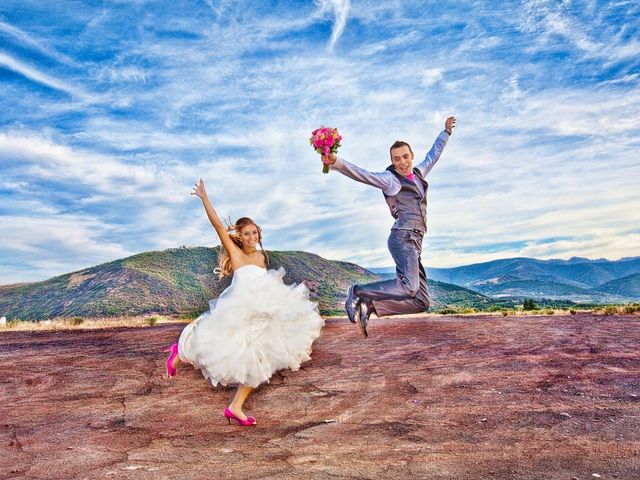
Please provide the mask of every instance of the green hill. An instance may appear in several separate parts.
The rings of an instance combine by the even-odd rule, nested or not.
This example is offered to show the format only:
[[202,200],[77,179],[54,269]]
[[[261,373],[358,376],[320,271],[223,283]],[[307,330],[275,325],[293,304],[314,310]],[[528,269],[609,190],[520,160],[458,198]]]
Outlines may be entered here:
[[[459,309],[470,308],[483,310],[505,306],[510,307],[519,302],[516,300],[496,300],[476,291],[456,285],[435,280],[428,280],[431,301],[430,312],[437,312],[444,309]],[[391,273],[385,269],[378,269],[382,272],[377,275],[382,279],[395,278],[395,273]]]
[[485,282],[472,286],[480,292],[495,298],[525,298],[567,300],[584,303],[623,303],[629,300],[624,296],[598,289],[584,288],[564,283],[560,283],[552,281],[536,280],[510,280],[493,283],[491,282]]
[[600,286],[597,290],[613,294],[629,297],[640,298],[640,273],[636,273],[631,275],[608,282]]
[[485,294],[495,296],[517,296],[526,297],[527,295],[535,297],[550,297],[554,298],[586,295],[591,292],[587,289],[566,284],[551,281],[533,280],[508,280],[494,283],[492,282],[485,282],[476,284],[472,287]]
[[432,301],[431,310],[437,311],[444,308],[459,307],[472,308],[480,310],[484,310],[501,305],[501,303],[485,295],[469,289],[448,283],[432,280],[428,280]]
[[[208,309],[208,300],[216,297],[230,284],[230,278],[219,281],[213,270],[216,266],[220,247],[212,248],[199,247],[171,249],[144,253],[52,278],[42,282],[0,286],[0,314],[10,319],[45,319],[59,316],[64,317],[78,316],[89,317],[154,313],[194,316]],[[356,264],[326,260],[316,255],[304,252],[269,252],[270,268],[284,267],[287,272],[285,283],[305,281],[310,289],[312,298],[319,302],[320,311],[325,314],[341,312],[344,293],[350,284],[374,281],[379,278]]]
[[[56,317],[92,317],[151,314],[195,316],[208,309],[208,300],[215,298],[230,284],[230,278],[219,281],[213,270],[217,265],[220,248],[196,247],[147,252],[56,277],[42,282],[0,286],[0,313],[9,319],[40,320]],[[382,278],[355,264],[328,260],[311,253],[296,251],[269,251],[270,269],[282,267],[286,270],[285,283],[305,283],[310,291],[312,300],[319,302],[320,312],[325,315],[343,315],[343,303],[348,286],[355,283],[366,283]],[[448,307],[488,308],[495,302],[486,296],[461,287],[440,282],[430,282],[433,312]]]

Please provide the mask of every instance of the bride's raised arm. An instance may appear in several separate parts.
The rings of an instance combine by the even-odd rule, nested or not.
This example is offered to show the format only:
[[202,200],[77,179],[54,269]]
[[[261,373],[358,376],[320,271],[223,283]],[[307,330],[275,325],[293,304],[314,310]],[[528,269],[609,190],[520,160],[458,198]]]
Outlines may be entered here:
[[223,246],[231,257],[233,257],[241,250],[232,240],[222,222],[218,216],[210,201],[206,192],[204,182],[202,178],[200,178],[193,188],[191,195],[195,195],[201,199],[208,217],[219,237]]

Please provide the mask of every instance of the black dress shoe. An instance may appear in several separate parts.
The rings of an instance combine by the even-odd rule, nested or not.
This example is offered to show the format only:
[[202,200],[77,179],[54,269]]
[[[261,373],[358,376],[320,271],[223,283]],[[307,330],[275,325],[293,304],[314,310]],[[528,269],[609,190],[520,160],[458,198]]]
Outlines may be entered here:
[[356,304],[358,300],[354,293],[355,285],[353,285],[348,288],[347,297],[345,303],[345,308],[347,315],[349,319],[352,323],[356,323]]
[[372,311],[367,305],[367,303],[359,299],[356,304],[356,310],[357,324],[360,330],[364,337],[368,337],[368,330],[367,332],[368,320]]

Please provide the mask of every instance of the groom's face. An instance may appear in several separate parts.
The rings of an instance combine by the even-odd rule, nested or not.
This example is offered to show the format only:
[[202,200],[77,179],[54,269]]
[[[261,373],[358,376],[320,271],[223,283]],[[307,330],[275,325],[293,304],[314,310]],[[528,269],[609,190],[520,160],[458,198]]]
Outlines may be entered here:
[[409,175],[412,171],[413,167],[413,160],[414,156],[409,147],[405,146],[400,146],[402,147],[395,148],[391,150],[391,159],[392,163],[396,170],[400,175],[405,176]]

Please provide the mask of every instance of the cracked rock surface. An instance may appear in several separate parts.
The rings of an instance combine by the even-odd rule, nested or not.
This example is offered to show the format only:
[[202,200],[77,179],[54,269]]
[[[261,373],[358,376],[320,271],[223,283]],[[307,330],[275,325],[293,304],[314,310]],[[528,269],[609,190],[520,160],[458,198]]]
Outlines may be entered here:
[[320,479],[339,478],[364,479],[543,479],[640,478],[640,318],[631,316],[596,316],[581,314],[569,316],[507,317],[475,316],[453,317],[407,317],[372,321],[368,340],[346,319],[329,319],[314,347],[313,358],[299,372],[282,371],[250,396],[245,410],[259,419],[256,427],[229,426],[221,413],[235,390],[231,387],[214,389],[191,365],[180,365],[175,379],[164,379],[164,347],[176,340],[183,326],[175,324],[146,328],[0,333],[0,479]]

